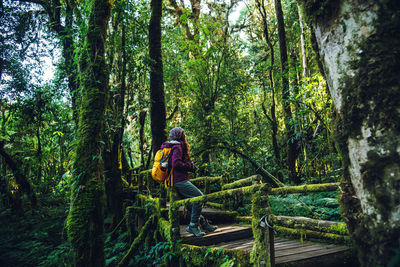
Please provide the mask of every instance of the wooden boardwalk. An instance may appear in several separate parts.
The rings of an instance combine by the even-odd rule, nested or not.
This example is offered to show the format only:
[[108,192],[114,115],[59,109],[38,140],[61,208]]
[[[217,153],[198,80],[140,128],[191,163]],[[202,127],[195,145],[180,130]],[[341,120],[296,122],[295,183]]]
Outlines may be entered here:
[[[348,257],[351,252],[350,248],[346,246],[321,243],[305,241],[301,242],[297,240],[291,240],[280,238],[275,238],[274,242],[275,246],[275,261],[276,265],[284,265],[288,263],[294,263],[298,262],[300,266],[318,266],[318,262],[321,261],[320,266],[355,266],[350,263],[346,264],[346,261],[349,261]],[[185,226],[181,226],[181,236],[184,244],[188,244],[202,246],[212,246],[216,248],[223,248],[244,250],[250,252],[253,247],[254,239],[252,236],[252,232],[251,227],[247,227],[235,225],[219,225],[219,227],[215,232],[206,234],[204,237],[195,237],[191,234],[185,232]],[[331,263],[327,262],[327,258],[331,259]]]

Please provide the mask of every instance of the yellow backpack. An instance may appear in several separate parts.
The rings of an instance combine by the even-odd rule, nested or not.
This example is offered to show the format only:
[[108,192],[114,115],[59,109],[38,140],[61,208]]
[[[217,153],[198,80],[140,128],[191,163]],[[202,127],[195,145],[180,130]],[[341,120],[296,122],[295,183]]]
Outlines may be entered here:
[[159,150],[158,150],[154,158],[154,161],[152,171],[152,178],[161,184],[165,183],[165,186],[170,187],[173,185],[173,169],[172,167],[169,173],[168,170],[168,160],[170,156],[171,148],[163,148]]

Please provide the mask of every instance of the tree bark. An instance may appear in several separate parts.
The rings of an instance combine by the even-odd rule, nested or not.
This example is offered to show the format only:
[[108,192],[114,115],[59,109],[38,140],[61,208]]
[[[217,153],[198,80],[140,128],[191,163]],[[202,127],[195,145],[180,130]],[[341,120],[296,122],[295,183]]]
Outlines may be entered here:
[[302,75],[303,81],[307,76],[307,62],[306,51],[305,40],[304,23],[303,16],[302,14],[300,5],[298,3],[297,7],[298,6],[299,23],[300,29],[300,45],[301,49],[302,67]]
[[399,209],[400,197],[400,93],[400,2],[395,0],[379,1],[334,0],[323,6],[318,2],[302,1],[303,9],[315,35],[316,51],[319,55],[336,112],[336,140],[342,157],[343,173],[341,205],[343,213],[350,233],[358,248],[361,266],[386,266],[395,254],[395,248],[399,249],[400,223]]
[[161,30],[162,8],[162,0],[151,0],[151,16],[149,26],[149,55],[152,61],[152,64],[150,74],[150,86],[151,108],[150,114],[151,120],[152,144],[153,148],[153,156],[158,151],[162,143],[166,141],[166,113],[164,92],[163,73],[162,53],[161,42]]
[[106,104],[106,98],[108,91],[108,71],[106,66],[104,45],[107,38],[107,27],[111,10],[110,0],[91,0],[90,5],[90,11],[88,19],[87,33],[85,37],[86,48],[83,52],[80,64],[80,81],[82,89],[82,100],[78,130],[76,153],[74,164],[74,175],[71,193],[71,204],[66,226],[74,257],[74,266],[105,266],[104,249],[104,225],[103,214],[105,200],[104,195],[103,164],[101,158],[101,152],[102,132],[104,124],[104,112]]
[[72,110],[73,114],[73,120],[77,126],[78,124],[79,117],[78,102],[79,102],[78,98],[79,94],[78,92],[77,69],[74,64],[74,46],[73,23],[73,6],[71,2],[73,0],[65,0],[65,25],[64,30],[58,33],[62,41],[63,49],[62,51],[65,62],[65,67],[68,78],[68,86],[71,97]]
[[275,6],[276,15],[278,24],[278,32],[280,53],[281,69],[282,95],[283,107],[285,115],[285,123],[287,138],[287,152],[288,168],[289,172],[290,180],[297,184],[301,182],[297,174],[296,169],[296,141],[294,137],[294,127],[292,121],[292,114],[290,100],[290,92],[288,76],[289,72],[285,29],[283,13],[280,0],[274,0]]

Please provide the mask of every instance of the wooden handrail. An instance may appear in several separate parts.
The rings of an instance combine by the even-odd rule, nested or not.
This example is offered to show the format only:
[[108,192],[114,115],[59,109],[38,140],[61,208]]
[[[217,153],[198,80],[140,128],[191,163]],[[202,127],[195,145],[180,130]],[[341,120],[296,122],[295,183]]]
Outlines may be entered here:
[[339,183],[327,183],[323,184],[312,184],[297,186],[280,187],[276,188],[272,188],[270,192],[268,192],[272,195],[279,195],[284,194],[299,193],[320,192],[336,191],[339,187]]
[[234,189],[235,188],[246,186],[253,184],[255,182],[261,182],[262,180],[262,176],[260,175],[253,175],[251,176],[246,178],[240,179],[228,184],[226,184],[222,186],[222,190]]
[[300,229],[299,228],[312,230],[340,235],[348,235],[346,224],[342,222],[336,222],[323,220],[319,220],[303,217],[281,216],[270,215],[269,218],[274,224],[282,225],[282,226],[291,228]]
[[185,199],[176,201],[172,204],[176,207],[183,206],[187,204],[204,203],[208,202],[206,201],[211,201],[221,199],[226,196],[235,195],[250,195],[254,193],[259,190],[268,191],[271,187],[267,184],[260,184],[258,185],[247,186],[245,187],[239,188],[221,191],[201,196]]

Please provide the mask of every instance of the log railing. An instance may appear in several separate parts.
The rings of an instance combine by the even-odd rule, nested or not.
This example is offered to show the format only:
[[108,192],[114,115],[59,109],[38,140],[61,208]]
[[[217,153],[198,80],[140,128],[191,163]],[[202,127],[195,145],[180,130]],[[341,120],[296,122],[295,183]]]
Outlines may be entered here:
[[[168,189],[169,206],[168,209],[168,221],[161,214],[160,201],[152,199],[153,204],[158,209],[155,216],[148,219],[142,228],[146,228],[152,221],[157,223],[157,230],[171,245],[175,249],[180,238],[179,208],[187,204],[202,203],[200,204],[219,202],[234,197],[251,196],[251,217],[240,217],[239,220],[251,220],[251,224],[254,238],[254,242],[253,251],[251,255],[251,261],[256,265],[274,266],[274,236],[272,226],[280,232],[290,231],[296,229],[293,234],[298,234],[325,239],[332,238],[336,240],[346,241],[348,238],[345,224],[340,223],[317,220],[301,217],[276,216],[272,214],[269,204],[269,196],[276,195],[282,195],[296,193],[308,193],[334,191],[338,189],[338,183],[315,184],[298,186],[272,188],[267,184],[262,183],[258,174],[250,177],[226,184],[222,186],[222,191],[206,194],[202,196],[186,199],[178,200],[177,194],[173,188]],[[217,182],[226,181],[222,175],[218,177],[203,177],[190,180],[199,186],[204,185],[204,187],[211,182]],[[143,240],[143,235],[139,235],[133,242],[131,246],[135,247],[137,243],[137,238]],[[147,196],[140,196],[139,199],[145,199]],[[298,231],[299,227],[303,229]]]

